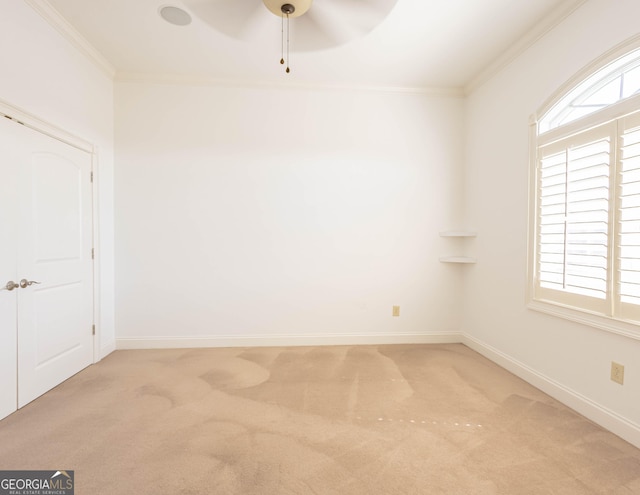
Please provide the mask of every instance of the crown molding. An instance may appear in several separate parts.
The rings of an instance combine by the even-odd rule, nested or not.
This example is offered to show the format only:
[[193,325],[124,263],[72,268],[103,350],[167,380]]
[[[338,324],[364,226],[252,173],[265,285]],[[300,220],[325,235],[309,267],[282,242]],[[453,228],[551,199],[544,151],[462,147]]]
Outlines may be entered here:
[[464,94],[469,95],[501,71],[540,39],[557,26],[579,8],[589,0],[566,0],[546,16],[506,51],[499,56],[490,64],[474,77],[471,80],[464,88]]
[[158,84],[173,85],[221,87],[255,89],[299,90],[332,91],[377,92],[381,93],[412,94],[457,98],[461,98],[465,96],[463,88],[431,87],[370,86],[351,84],[296,83],[262,80],[240,80],[224,79],[211,77],[174,74],[162,74],[127,72],[116,72],[115,81],[123,83]]
[[116,71],[112,64],[99,52],[66,20],[47,0],[22,0],[35,11],[82,54],[92,62],[113,80]]

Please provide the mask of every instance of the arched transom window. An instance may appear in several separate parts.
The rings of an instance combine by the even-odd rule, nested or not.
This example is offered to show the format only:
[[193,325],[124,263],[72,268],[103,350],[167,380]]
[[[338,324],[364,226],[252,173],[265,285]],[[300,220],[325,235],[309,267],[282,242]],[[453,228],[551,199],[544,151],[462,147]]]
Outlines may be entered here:
[[539,132],[544,132],[559,127],[623,100],[640,92],[640,49],[637,49],[618,59],[593,74],[560,99],[539,123]]

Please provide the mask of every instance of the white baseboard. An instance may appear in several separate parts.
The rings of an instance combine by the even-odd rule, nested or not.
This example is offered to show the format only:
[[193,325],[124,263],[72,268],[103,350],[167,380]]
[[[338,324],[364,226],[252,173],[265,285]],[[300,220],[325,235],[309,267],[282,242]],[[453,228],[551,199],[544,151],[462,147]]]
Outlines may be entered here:
[[461,342],[472,349],[569,407],[599,425],[639,448],[640,448],[640,426],[590,399],[542,374],[485,343],[467,334],[461,334]]
[[96,362],[97,362],[104,358],[111,353],[115,351],[117,347],[116,345],[116,341],[115,340],[103,345],[100,348],[100,355],[97,357]]
[[417,344],[461,343],[460,334],[456,332],[441,332],[443,333],[419,334],[379,334],[357,335],[335,334],[311,335],[280,335],[260,336],[256,335],[242,336],[203,336],[181,337],[142,337],[120,338],[116,339],[116,350],[131,349],[201,348],[212,347],[254,347],[287,346],[349,345]]

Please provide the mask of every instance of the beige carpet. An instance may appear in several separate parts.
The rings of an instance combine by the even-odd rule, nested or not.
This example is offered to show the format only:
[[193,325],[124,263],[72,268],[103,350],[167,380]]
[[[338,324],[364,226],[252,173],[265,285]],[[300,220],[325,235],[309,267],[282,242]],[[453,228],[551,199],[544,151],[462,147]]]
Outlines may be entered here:
[[175,494],[536,494],[640,494],[640,450],[605,431],[462,345],[412,345],[125,351],[119,351],[77,375],[0,423],[0,469],[75,469],[76,495]]

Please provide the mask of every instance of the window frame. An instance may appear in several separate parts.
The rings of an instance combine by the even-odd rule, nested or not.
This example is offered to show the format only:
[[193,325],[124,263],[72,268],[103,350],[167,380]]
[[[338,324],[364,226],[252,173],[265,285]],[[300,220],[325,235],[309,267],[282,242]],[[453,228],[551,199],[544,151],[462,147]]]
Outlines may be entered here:
[[609,222],[613,221],[614,210],[618,210],[619,202],[617,190],[619,183],[617,170],[621,159],[617,155],[619,149],[622,131],[618,130],[618,125],[629,115],[636,113],[635,119],[640,118],[640,94],[633,95],[560,126],[542,131],[539,124],[550,112],[557,111],[557,105],[576,89],[593,77],[602,73],[603,69],[640,48],[640,39],[636,39],[633,43],[617,47],[580,72],[559,90],[542,108],[538,114],[531,117],[529,131],[530,154],[529,203],[529,229],[527,271],[527,307],[531,309],[589,326],[635,339],[640,341],[640,307],[631,313],[632,319],[625,319],[620,303],[616,300],[612,273],[617,269],[619,227],[612,223],[608,233],[607,297],[605,302],[598,308],[596,304],[593,309],[587,305],[575,306],[572,293],[565,297],[550,297],[546,290],[540,290],[538,282],[538,219],[540,199],[538,195],[539,182],[538,168],[540,161],[539,149],[543,146],[547,146],[602,126],[614,126],[612,144],[614,167],[610,172],[609,217]]

